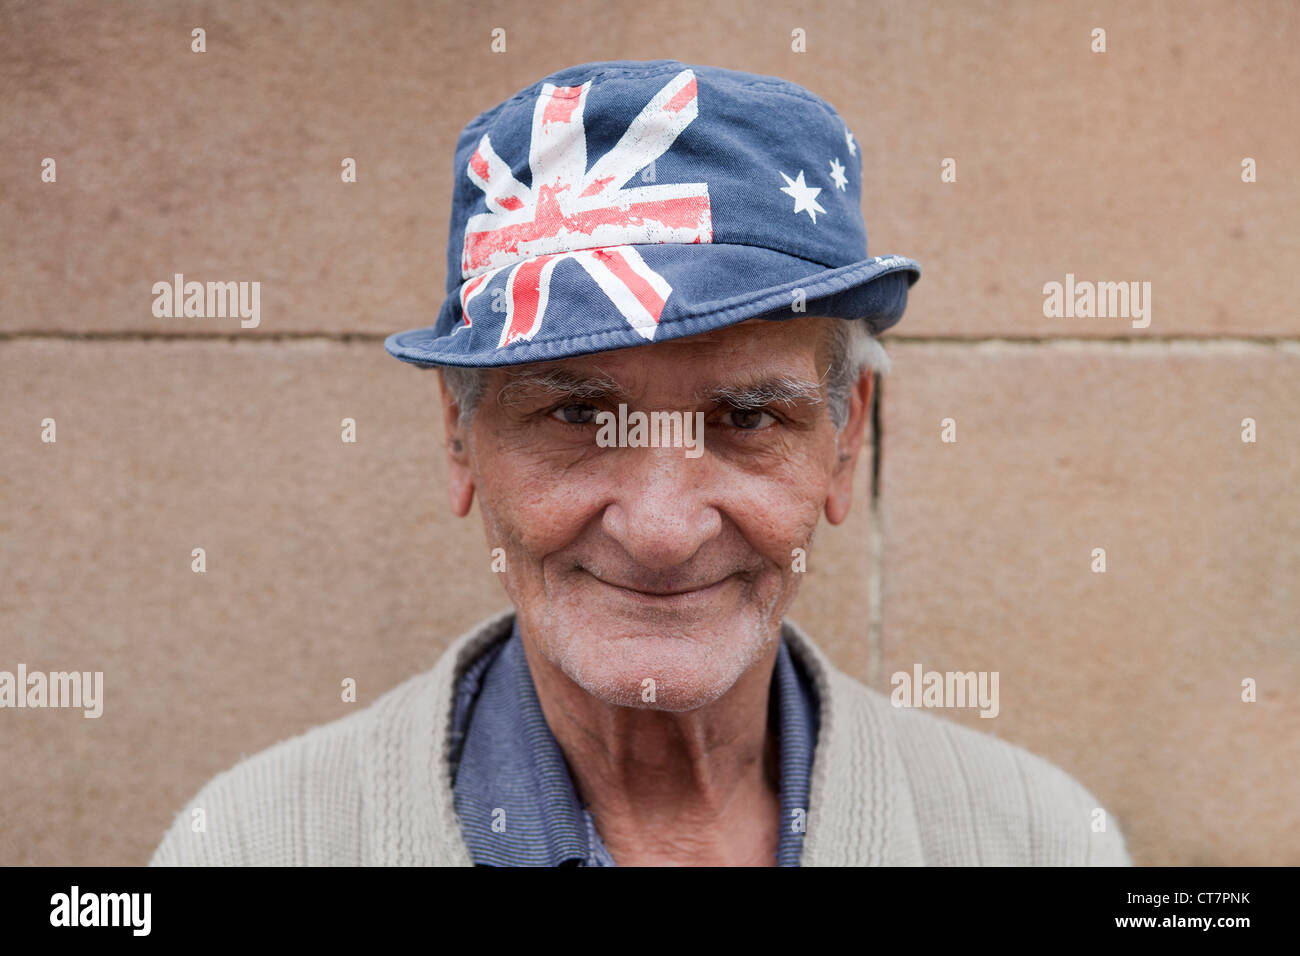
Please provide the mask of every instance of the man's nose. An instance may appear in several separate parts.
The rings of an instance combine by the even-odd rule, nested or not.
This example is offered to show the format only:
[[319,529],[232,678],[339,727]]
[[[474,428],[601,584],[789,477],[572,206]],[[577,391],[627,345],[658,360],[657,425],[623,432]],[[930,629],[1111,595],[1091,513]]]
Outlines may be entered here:
[[661,447],[619,448],[619,460],[615,476],[618,486],[612,502],[605,508],[602,519],[603,530],[622,545],[629,557],[645,569],[665,570],[683,565],[722,530],[722,519],[710,496],[711,470],[710,457],[687,458],[681,448]]

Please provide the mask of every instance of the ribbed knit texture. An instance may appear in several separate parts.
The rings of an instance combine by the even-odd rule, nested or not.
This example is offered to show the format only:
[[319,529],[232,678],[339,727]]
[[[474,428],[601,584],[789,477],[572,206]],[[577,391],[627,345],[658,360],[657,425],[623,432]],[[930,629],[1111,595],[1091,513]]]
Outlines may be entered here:
[[[800,628],[788,619],[783,625],[790,648],[816,683],[821,708],[801,865],[1126,865],[1130,862],[1116,821],[1108,815],[1106,832],[1094,833],[1091,824],[1097,800],[1066,772],[1016,746],[921,710],[894,708],[888,698],[838,671]],[[406,680],[360,711],[272,746],[215,777],[180,812],[150,861],[154,865],[473,865],[455,815],[448,760],[455,681],[482,650],[511,631],[512,611],[498,614],[457,639],[432,669]],[[204,808],[207,829],[193,833],[191,810]]]

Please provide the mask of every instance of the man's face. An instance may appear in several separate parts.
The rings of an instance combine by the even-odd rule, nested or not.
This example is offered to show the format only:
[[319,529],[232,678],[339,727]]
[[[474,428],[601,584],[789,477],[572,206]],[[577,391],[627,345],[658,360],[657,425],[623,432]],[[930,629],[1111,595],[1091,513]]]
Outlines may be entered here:
[[[505,549],[505,585],[518,611],[521,630],[537,651],[587,692],[610,704],[680,711],[694,709],[719,698],[774,645],[782,617],[796,594],[795,548],[808,549],[823,508],[834,523],[844,519],[870,379],[854,390],[851,420],[838,442],[821,384],[829,363],[828,323],[839,319],[806,317],[787,321],[755,320],[707,334],[589,356],[491,371],[463,453],[452,453],[452,505],[463,515],[477,491],[490,547]],[[596,412],[617,412],[620,401],[631,411],[704,413],[703,455],[689,458],[682,447],[600,447]],[[654,680],[654,702],[642,700],[646,680]],[[455,430],[454,408],[446,391],[449,428]],[[769,402],[773,392],[794,400]]]

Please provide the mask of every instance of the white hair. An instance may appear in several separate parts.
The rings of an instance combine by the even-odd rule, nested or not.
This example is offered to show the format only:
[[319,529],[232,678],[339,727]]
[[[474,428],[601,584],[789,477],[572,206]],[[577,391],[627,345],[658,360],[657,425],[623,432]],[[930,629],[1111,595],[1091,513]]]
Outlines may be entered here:
[[831,361],[826,374],[829,410],[836,432],[844,428],[848,418],[850,392],[864,370],[886,374],[890,369],[891,363],[880,342],[871,332],[865,320],[851,320],[833,319],[831,334]]

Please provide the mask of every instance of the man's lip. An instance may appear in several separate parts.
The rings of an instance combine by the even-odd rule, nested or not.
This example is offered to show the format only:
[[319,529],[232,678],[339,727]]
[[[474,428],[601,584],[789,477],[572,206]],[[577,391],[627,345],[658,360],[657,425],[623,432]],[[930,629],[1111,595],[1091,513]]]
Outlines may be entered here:
[[702,592],[718,586],[730,579],[730,575],[709,583],[698,586],[673,590],[657,591],[647,590],[606,580],[592,573],[595,579],[606,585],[624,590],[647,597],[671,597]]

